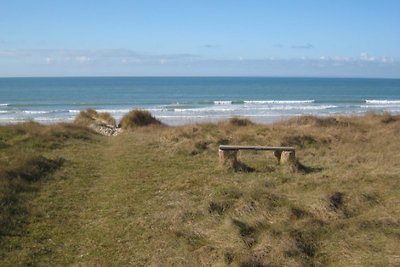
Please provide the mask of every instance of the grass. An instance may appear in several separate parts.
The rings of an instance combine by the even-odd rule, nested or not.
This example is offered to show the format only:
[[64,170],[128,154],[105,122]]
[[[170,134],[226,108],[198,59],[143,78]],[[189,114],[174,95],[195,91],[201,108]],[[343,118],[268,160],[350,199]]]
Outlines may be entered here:
[[88,110],[83,110],[75,117],[74,122],[75,124],[83,126],[88,126],[94,123],[100,123],[110,125],[115,127],[116,125],[116,120],[112,117],[110,113],[104,112],[100,112],[100,113],[95,110],[91,109],[86,109]]
[[[40,187],[41,182],[62,167],[65,161],[58,153],[50,155],[52,151],[59,150],[70,143],[72,141],[89,142],[93,134],[87,130],[74,125],[62,124],[51,126],[45,126],[32,122],[9,126],[2,126],[0,132],[0,142],[1,146],[0,151],[0,244],[5,245],[10,238],[26,235],[26,230],[24,226],[28,224],[31,217],[29,201],[35,197]],[[4,249],[0,249],[1,256],[4,252]]]
[[[400,210],[399,206],[400,141],[400,116],[370,114],[364,117],[344,118],[325,118],[306,117],[269,125],[233,123],[229,121],[215,124],[200,124],[177,127],[156,127],[152,125],[125,132],[115,137],[102,137],[77,126],[65,125],[46,126],[31,124],[0,127],[0,171],[2,181],[18,181],[24,184],[9,198],[4,198],[5,189],[15,187],[2,184],[1,208],[6,207],[4,199],[16,200],[9,212],[9,230],[1,232],[0,266],[34,265],[96,265],[215,266],[395,266],[400,264]],[[241,161],[255,170],[251,173],[228,171],[219,166],[217,152],[219,144],[258,145],[295,145],[297,160],[310,171],[292,173],[287,167],[278,165],[272,153],[243,151],[239,156]],[[24,180],[19,172],[37,178]],[[34,157],[22,158],[27,151]]]
[[132,110],[122,117],[119,127],[123,129],[131,129],[142,126],[155,125],[161,125],[161,122],[154,117],[153,117],[151,113],[145,110],[141,110],[135,109],[137,110]]

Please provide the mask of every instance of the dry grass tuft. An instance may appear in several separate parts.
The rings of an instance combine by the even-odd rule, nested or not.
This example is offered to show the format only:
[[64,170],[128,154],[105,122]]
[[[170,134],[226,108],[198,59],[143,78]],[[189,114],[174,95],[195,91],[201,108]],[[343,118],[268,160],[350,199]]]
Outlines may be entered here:
[[229,119],[229,123],[234,126],[238,126],[240,127],[252,125],[255,124],[250,120],[245,118],[241,118],[236,117]]
[[325,117],[305,116],[299,116],[301,117],[296,117],[283,122],[283,124],[291,126],[307,126],[326,127],[331,127],[338,126],[343,124],[341,121],[334,117]]
[[83,110],[75,117],[74,122],[75,124],[85,126],[89,126],[93,124],[103,124],[110,125],[114,127],[116,126],[116,122],[114,118],[112,117],[110,113],[105,112],[101,113],[99,113],[95,110],[91,109],[86,109],[88,110]]
[[398,121],[400,120],[400,115],[394,115],[387,113],[380,114],[371,112],[365,116],[365,119],[371,122],[372,123],[380,122],[384,124],[386,124]]
[[161,122],[151,115],[151,113],[145,110],[140,110],[136,109],[131,111],[122,117],[119,127],[123,129],[131,129],[142,126],[155,125],[161,125]]

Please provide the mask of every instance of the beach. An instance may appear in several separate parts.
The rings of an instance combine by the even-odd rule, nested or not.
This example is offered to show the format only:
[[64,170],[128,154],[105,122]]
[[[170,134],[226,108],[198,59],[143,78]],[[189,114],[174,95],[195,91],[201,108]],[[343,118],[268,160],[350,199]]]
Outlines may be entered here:
[[15,1],[1,1],[0,18],[0,267],[31,266],[157,266],[297,267],[400,266],[400,1],[181,1]]
[[[398,134],[400,130],[400,116],[371,114],[363,116],[350,116],[326,117],[304,116],[272,124],[255,124],[245,119],[226,120],[222,122],[183,125],[173,127],[156,123],[128,128],[115,136],[102,136],[79,124],[57,124],[43,125],[32,122],[12,125],[0,126],[1,223],[0,248],[0,266],[40,265],[170,265],[189,266],[232,265],[236,266],[293,265],[355,266],[360,265],[398,265],[400,219],[398,176],[400,172],[400,142]],[[293,170],[278,162],[271,151],[240,151],[238,159],[245,168],[239,170],[227,169],[218,163],[218,146],[227,144],[242,145],[295,146],[297,162],[303,167]]]

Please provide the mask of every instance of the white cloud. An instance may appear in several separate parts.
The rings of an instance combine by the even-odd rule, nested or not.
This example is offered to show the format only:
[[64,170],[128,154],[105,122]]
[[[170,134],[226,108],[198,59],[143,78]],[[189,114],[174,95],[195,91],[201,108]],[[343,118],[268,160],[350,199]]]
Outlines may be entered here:
[[156,62],[162,60],[188,60],[196,58],[199,58],[199,55],[185,53],[169,54],[152,54],[135,52],[135,51],[127,49],[94,49],[90,50],[76,49],[0,49],[0,57],[13,57],[11,58],[25,57],[38,58],[42,59],[50,58],[58,62],[75,60],[80,63],[86,63],[97,59],[105,61],[116,61],[121,62],[123,59],[124,63],[143,61],[152,61]]
[[46,64],[52,64],[54,61],[52,58],[48,57],[46,57],[45,60]]
[[78,56],[74,58],[76,59],[75,60],[80,63],[86,63],[92,61],[93,59],[89,57],[85,56]]
[[31,54],[30,50],[11,49],[2,49],[4,50],[0,50],[0,56],[11,57],[31,56],[32,56],[32,52]]
[[381,57],[371,56],[368,53],[362,52],[359,57],[353,57],[333,56],[320,56],[318,59],[322,61],[343,62],[354,62],[352,63],[358,62],[362,63],[363,62],[369,62],[374,63],[372,62],[379,63],[392,63],[398,61],[400,61],[394,58],[382,56]]
[[[34,61],[37,60],[43,62],[43,59],[48,64],[54,63],[71,62],[86,63],[94,61],[101,62],[115,62],[127,64],[131,64],[149,62],[182,62],[203,61],[205,59],[199,55],[187,53],[164,54],[146,53],[141,53],[128,49],[41,49],[0,49],[0,57],[13,58],[16,60],[19,58],[30,58]],[[319,57],[311,58],[313,57],[296,58],[286,59],[288,58],[265,57],[256,60],[263,60],[316,61],[348,62],[367,62],[388,63],[398,62],[399,59],[383,56],[372,56],[365,52],[361,52],[359,56],[355,57],[337,56],[329,56],[323,55]],[[312,44],[305,44],[302,48],[312,47]],[[244,60],[243,56],[236,59]],[[217,61],[220,59],[213,59]]]
[[367,53],[366,52],[362,52],[360,55],[359,59],[363,61],[373,61],[377,60],[376,58],[371,56]]
[[37,75],[41,76],[54,75],[58,76],[69,75],[81,76],[86,75],[190,75],[232,75],[285,76],[344,76],[399,77],[400,69],[400,59],[382,56],[371,56],[367,53],[362,53],[357,56],[350,57],[346,56],[332,56],[322,55],[318,57],[287,58],[283,57],[273,57],[247,58],[240,55],[230,58],[208,58],[193,54],[182,53],[172,54],[139,53],[128,49],[94,49],[90,50],[68,49],[0,49],[0,76],[26,76]]

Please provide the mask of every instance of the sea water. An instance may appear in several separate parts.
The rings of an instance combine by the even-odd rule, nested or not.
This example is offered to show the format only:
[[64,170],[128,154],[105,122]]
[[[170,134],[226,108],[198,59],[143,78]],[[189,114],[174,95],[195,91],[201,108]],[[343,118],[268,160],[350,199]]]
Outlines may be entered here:
[[259,123],[267,123],[295,116],[308,115],[328,116],[337,115],[353,115],[364,114],[368,112],[400,114],[400,79],[360,79],[338,78],[275,78],[253,77],[83,77],[77,78],[69,77],[67,78],[0,78],[0,124],[5,124],[26,121],[35,121],[43,123],[64,122],[71,121],[80,111],[88,108],[110,113],[118,120],[131,109],[146,109],[167,125],[178,125],[199,122],[209,122],[223,120],[233,117],[244,117]]

